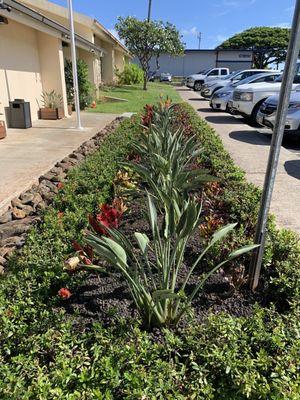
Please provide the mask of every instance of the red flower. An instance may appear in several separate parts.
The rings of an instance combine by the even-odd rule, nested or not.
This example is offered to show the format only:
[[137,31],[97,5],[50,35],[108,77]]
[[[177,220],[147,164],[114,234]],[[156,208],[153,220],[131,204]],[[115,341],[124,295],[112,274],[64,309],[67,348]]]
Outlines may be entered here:
[[144,108],[145,112],[145,115],[142,116],[142,124],[145,126],[150,126],[151,123],[154,115],[154,109],[153,105],[150,105],[146,104]]
[[107,234],[106,228],[118,229],[123,212],[121,208],[117,209],[116,207],[105,204],[101,206],[101,212],[94,217],[95,216],[89,216],[89,222],[93,229],[97,232],[104,235]]
[[69,289],[65,288],[61,288],[58,292],[58,296],[64,299],[69,299],[72,295],[72,294]]

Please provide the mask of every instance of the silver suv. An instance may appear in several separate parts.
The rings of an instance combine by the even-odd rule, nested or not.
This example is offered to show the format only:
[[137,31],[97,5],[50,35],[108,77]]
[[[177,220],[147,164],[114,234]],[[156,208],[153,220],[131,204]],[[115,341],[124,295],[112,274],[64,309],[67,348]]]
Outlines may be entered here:
[[[299,134],[300,132],[300,86],[296,87],[296,91],[291,93],[287,116],[285,126],[285,133],[295,133]],[[279,98],[279,94],[277,94],[266,99],[266,100],[261,106],[257,115],[257,121],[260,125],[265,126],[273,130],[275,123],[276,116]]]
[[202,85],[201,96],[205,98],[209,98],[218,90],[229,85],[234,84],[238,82],[256,74],[268,73],[273,72],[279,72],[275,70],[257,69],[250,69],[248,70],[238,71],[222,79],[215,80],[212,82],[208,82]]
[[228,85],[219,90],[215,91],[211,98],[210,103],[211,108],[215,110],[230,111],[229,102],[232,101],[233,93],[236,87],[245,84],[255,83],[268,82],[273,82],[280,76],[279,72],[263,73],[253,75],[236,83]]

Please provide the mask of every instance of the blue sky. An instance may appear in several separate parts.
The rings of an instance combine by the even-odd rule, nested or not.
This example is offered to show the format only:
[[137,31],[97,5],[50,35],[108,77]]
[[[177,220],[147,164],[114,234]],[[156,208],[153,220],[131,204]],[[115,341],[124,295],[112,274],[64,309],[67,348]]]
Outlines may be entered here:
[[[174,23],[181,32],[187,48],[198,48],[198,32],[202,32],[201,48],[214,48],[224,40],[236,33],[253,26],[278,26],[285,27],[290,26],[292,18],[295,0],[152,0],[152,18],[157,19],[167,20]],[[148,4],[148,0],[111,0],[107,1],[99,0],[73,0],[75,10],[86,14],[99,20],[103,25],[114,33],[114,27],[117,17],[131,15],[141,19],[146,17]],[[59,5],[66,5],[67,0],[51,0]]]

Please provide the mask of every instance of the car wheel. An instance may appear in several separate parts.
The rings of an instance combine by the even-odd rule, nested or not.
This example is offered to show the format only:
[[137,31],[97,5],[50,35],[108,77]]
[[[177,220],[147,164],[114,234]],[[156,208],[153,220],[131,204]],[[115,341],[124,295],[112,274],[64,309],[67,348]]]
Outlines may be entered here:
[[194,90],[196,91],[200,91],[202,86],[201,82],[195,82],[194,85]]
[[250,118],[250,122],[251,126],[255,127],[259,127],[260,125],[257,121],[257,115],[262,104],[265,100],[265,99],[256,104],[251,114]]

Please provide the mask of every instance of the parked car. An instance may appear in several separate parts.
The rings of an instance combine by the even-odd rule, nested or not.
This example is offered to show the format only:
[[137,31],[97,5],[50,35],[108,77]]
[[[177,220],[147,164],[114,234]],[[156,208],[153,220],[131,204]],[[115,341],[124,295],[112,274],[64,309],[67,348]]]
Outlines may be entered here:
[[[295,92],[292,92],[290,99],[286,121],[285,126],[285,133],[293,133],[300,134],[300,86],[298,86]],[[279,94],[277,94],[266,99],[266,100],[261,106],[257,115],[257,121],[260,125],[264,126],[273,130],[275,123],[276,116],[279,98]]]
[[235,83],[232,83],[214,92],[211,98],[210,103],[211,108],[216,110],[229,111],[229,107],[228,103],[232,100],[233,92],[235,89],[237,87],[244,84],[268,82],[274,82],[274,80],[278,78],[281,74],[280,72],[270,72],[268,73],[261,73],[250,76],[246,78]]
[[[251,122],[256,123],[256,118],[261,105],[267,98],[280,92],[282,76],[278,77],[274,83],[261,83],[241,85],[236,88],[233,93],[233,99],[229,101],[229,107],[232,113],[241,115],[251,120]],[[296,74],[294,80],[293,89],[295,89],[300,82],[300,61],[297,66]]]
[[172,80],[172,75],[169,73],[161,73],[160,76],[160,82],[171,82]]
[[196,91],[200,91],[202,87],[203,84],[211,80],[215,80],[215,79],[229,75],[230,72],[228,68],[212,68],[207,70],[201,71],[199,73],[191,75],[187,78],[187,87],[194,89]]
[[212,95],[218,90],[229,85],[236,83],[249,77],[255,75],[263,73],[268,74],[266,73],[273,72],[279,72],[277,71],[273,71],[262,69],[250,69],[246,70],[238,71],[226,77],[210,82],[208,82],[202,85],[201,94],[202,97],[207,98],[211,98]]
[[149,71],[148,76],[148,81],[150,82],[154,82],[156,77],[156,72],[154,71]]

